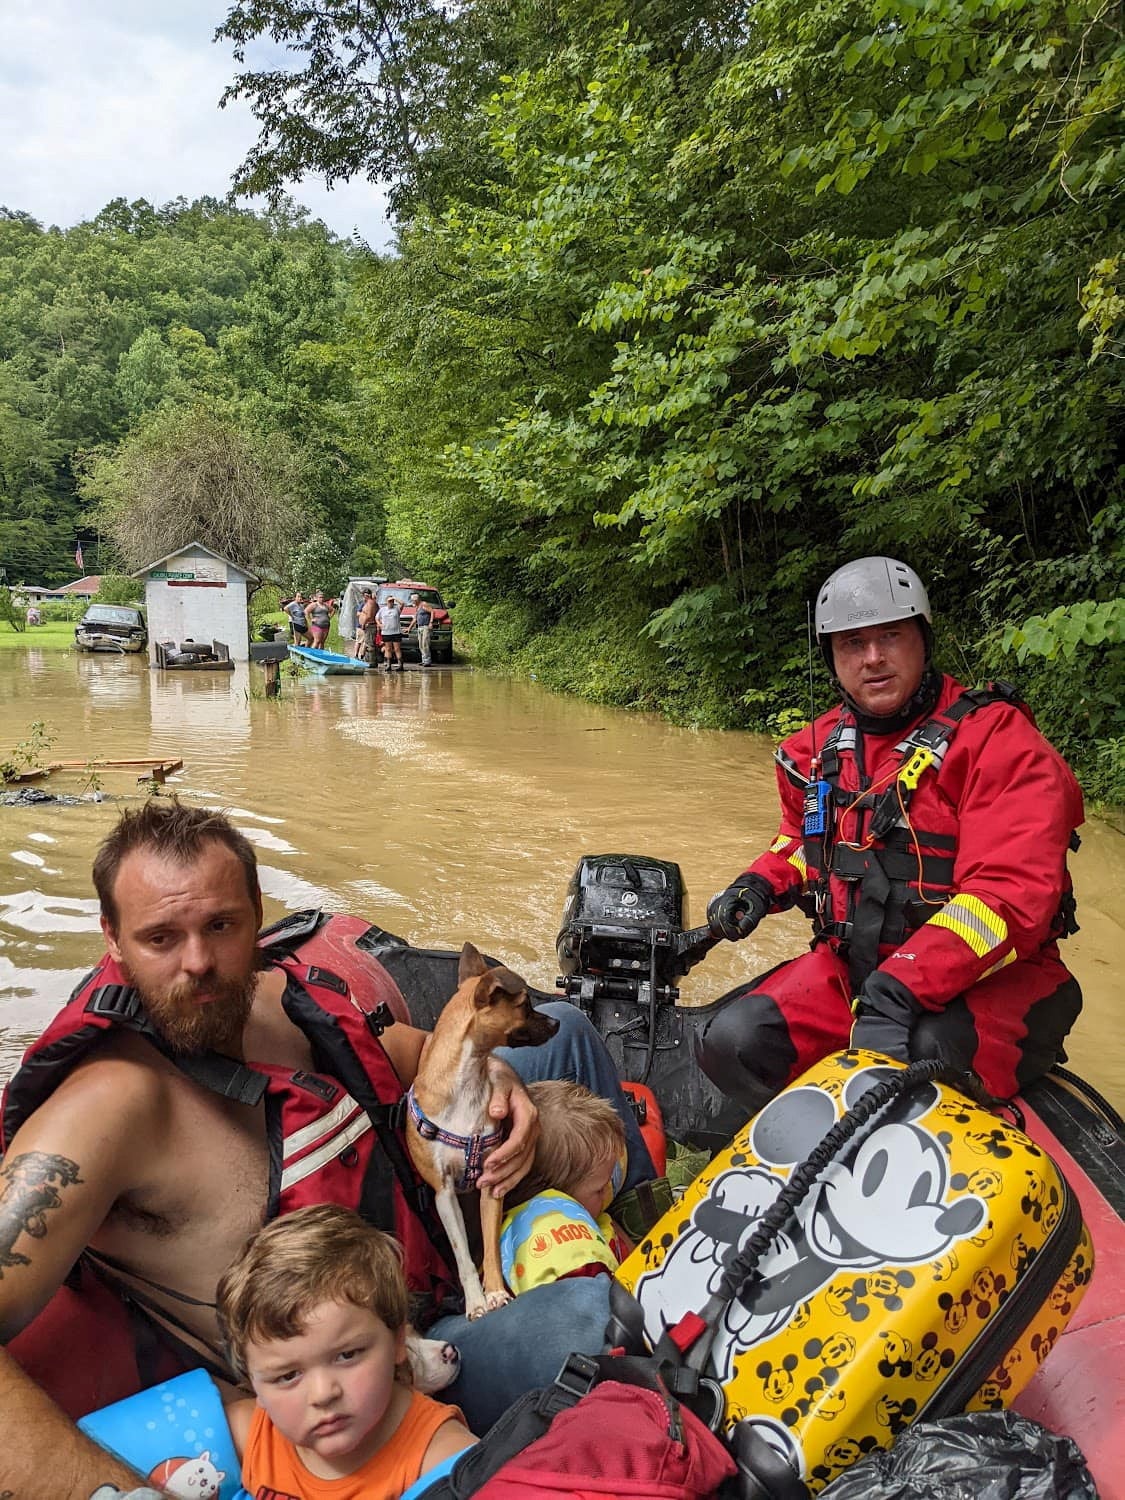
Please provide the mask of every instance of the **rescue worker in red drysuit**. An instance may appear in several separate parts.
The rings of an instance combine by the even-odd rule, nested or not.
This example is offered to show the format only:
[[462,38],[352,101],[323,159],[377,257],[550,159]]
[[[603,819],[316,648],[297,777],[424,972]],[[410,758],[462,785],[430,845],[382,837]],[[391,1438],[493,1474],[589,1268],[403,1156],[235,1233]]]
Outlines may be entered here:
[[716,937],[747,938],[765,914],[797,906],[814,920],[812,950],[732,992],[696,1044],[699,1064],[718,1087],[752,1113],[819,1058],[851,1044],[906,1060],[939,1055],[978,1074],[994,1096],[1009,1098],[1064,1057],[1062,1044],[1081,1007],[1080,987],[1060,959],[1057,940],[1076,928],[1066,858],[1084,814],[1080,790],[1067,764],[1037,730],[1028,710],[1004,684],[973,694],[933,666],[930,607],[924,586],[909,566],[878,556],[849,563],[832,574],[818,594],[814,626],[844,702],[780,745],[776,758],[782,817],[776,842],[708,904],[708,923]]

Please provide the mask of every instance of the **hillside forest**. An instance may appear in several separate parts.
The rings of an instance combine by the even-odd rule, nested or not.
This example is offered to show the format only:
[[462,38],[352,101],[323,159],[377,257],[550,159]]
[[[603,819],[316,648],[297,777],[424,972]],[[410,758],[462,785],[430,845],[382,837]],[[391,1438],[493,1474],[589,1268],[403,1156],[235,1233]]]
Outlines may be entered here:
[[[805,601],[838,562],[877,550],[908,560],[930,583],[943,665],[968,679],[1014,679],[1095,797],[1125,801],[1125,262],[1123,236],[1125,53],[1121,8],[1093,0],[757,0],[482,0],[452,8],[424,0],[237,0],[219,30],[241,57],[263,36],[288,48],[286,69],[238,72],[227,95],[249,101],[261,130],[234,189],[272,195],[273,211],[255,216],[226,201],[110,203],[95,220],[61,232],[11,206],[0,213],[0,562],[11,582],[71,579],[77,538],[90,571],[137,567],[152,536],[184,541],[210,524],[258,570],[289,582],[294,554],[311,547],[328,573],[374,570],[434,579],[452,598],[477,660],[606,702],[654,709],[689,723],[784,730],[810,713]],[[390,189],[397,236],[388,253],[336,239],[283,196],[282,184],[311,174],[380,182]],[[266,523],[233,524],[247,494]],[[813,695],[824,708],[832,689],[821,671]]]

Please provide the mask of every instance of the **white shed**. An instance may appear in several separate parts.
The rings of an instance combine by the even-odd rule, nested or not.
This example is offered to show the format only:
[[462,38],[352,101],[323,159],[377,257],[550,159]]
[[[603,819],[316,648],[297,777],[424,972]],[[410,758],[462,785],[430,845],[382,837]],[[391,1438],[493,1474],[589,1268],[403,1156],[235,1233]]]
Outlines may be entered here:
[[259,581],[256,576],[200,543],[192,542],[138,570],[133,576],[144,580],[150,660],[155,661],[155,644],[168,639],[180,643],[189,638],[201,642],[221,641],[229,647],[231,661],[246,661],[249,657],[249,629],[248,606],[249,586]]

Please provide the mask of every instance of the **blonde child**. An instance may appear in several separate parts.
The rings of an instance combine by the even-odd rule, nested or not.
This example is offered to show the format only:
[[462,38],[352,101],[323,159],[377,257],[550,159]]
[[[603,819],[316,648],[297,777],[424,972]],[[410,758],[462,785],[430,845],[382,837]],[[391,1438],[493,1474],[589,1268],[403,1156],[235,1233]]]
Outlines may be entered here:
[[622,1184],[626,1148],[622,1122],[610,1103],[577,1084],[560,1081],[531,1082],[526,1087],[538,1111],[540,1129],[531,1173],[507,1199],[501,1231],[501,1260],[506,1283],[513,1294],[566,1277],[612,1274],[630,1246],[605,1212]]
[[423,1472],[475,1442],[459,1410],[411,1390],[406,1363],[407,1291],[397,1244],[351,1211],[324,1204],[302,1209],[272,1222],[252,1236],[218,1285],[217,1312],[233,1367],[251,1384],[256,1398],[234,1401],[226,1412],[241,1460],[243,1485],[252,1497],[297,1500],[396,1500]]

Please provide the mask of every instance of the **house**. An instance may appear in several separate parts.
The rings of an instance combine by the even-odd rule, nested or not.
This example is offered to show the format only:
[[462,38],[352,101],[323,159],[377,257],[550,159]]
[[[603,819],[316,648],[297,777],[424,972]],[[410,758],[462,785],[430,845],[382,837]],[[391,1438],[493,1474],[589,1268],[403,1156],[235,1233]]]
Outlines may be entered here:
[[99,591],[101,584],[101,575],[90,575],[63,586],[58,591],[58,596],[66,598],[83,598],[87,600],[92,599]]
[[223,642],[228,648],[231,661],[246,661],[249,657],[248,599],[251,585],[258,583],[257,576],[195,540],[156,560],[131,575],[144,581],[150,660],[156,661],[156,643],[163,641]]
[[101,575],[90,575],[67,585],[54,587],[20,584],[13,587],[13,596],[27,601],[60,600],[70,600],[79,599],[88,601],[96,595],[101,586]]

